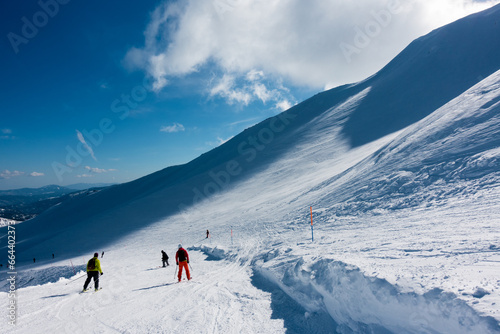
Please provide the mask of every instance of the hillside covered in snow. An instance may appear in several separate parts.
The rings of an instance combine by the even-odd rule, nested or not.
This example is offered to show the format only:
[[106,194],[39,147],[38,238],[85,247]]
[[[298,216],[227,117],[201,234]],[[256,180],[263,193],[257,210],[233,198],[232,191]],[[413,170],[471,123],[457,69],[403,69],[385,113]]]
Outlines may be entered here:
[[[500,4],[490,9],[454,22],[414,41],[383,69],[364,81],[323,92],[274,117],[253,126],[217,148],[184,165],[173,166],[128,183],[117,185],[57,206],[39,216],[16,226],[18,272],[18,321],[8,332],[41,333],[64,328],[65,332],[181,332],[268,333],[291,332],[346,333],[500,333],[500,75]],[[159,268],[160,250],[165,249],[172,258],[180,242],[191,252],[194,281],[174,284],[174,266]],[[72,281],[83,274],[84,265],[94,251],[104,252],[102,291],[78,296],[82,281]],[[0,292],[0,307],[7,309],[7,292]],[[2,252],[7,253],[6,228],[2,228]],[[314,242],[311,238],[310,206],[314,223]],[[205,229],[211,230],[211,238],[205,239]]]

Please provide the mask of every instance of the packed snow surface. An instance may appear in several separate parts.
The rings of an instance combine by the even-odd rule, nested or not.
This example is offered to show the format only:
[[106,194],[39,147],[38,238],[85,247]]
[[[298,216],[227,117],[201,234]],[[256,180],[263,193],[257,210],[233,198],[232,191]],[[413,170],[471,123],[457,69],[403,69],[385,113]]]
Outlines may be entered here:
[[[496,24],[500,18],[500,5],[452,24],[415,41],[381,72],[359,84],[340,87],[318,95],[284,113],[252,127],[216,149],[183,166],[171,167],[124,185],[115,186],[55,208],[37,218],[15,226],[17,235],[16,326],[1,325],[0,332],[8,333],[332,333],[500,333],[500,30]],[[101,291],[81,294],[85,265],[95,251],[103,253]],[[174,255],[179,242],[189,251],[193,280],[176,283]],[[0,292],[0,304],[7,324],[8,293]],[[161,269],[161,249],[170,255],[170,266]],[[402,86],[409,89],[402,96],[397,92]],[[314,225],[314,242],[311,227],[311,206]],[[10,288],[6,280],[2,279],[4,292]],[[441,92],[435,86],[450,84]]]

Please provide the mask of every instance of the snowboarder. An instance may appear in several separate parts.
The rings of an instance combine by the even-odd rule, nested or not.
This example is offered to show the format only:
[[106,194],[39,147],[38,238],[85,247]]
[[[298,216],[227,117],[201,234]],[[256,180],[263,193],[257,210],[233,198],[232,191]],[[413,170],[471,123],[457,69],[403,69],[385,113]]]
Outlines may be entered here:
[[87,268],[87,278],[84,284],[83,291],[83,292],[87,291],[87,288],[92,278],[94,279],[94,283],[95,291],[99,290],[99,279],[100,275],[104,275],[101,269],[100,262],[98,259],[98,252],[94,253],[94,257],[88,261]]
[[207,228],[206,235],[207,240],[208,239],[210,234],[209,230]]
[[175,260],[176,258],[176,263],[179,267],[178,278],[179,283],[181,280],[183,268],[185,269],[187,278],[189,281],[191,278],[189,268],[188,266],[189,262],[189,256],[187,252],[182,246],[180,243],[178,246],[178,250],[176,253]]
[[167,254],[162,250],[161,253],[162,253],[162,257],[163,267],[169,266],[168,260],[169,258]]

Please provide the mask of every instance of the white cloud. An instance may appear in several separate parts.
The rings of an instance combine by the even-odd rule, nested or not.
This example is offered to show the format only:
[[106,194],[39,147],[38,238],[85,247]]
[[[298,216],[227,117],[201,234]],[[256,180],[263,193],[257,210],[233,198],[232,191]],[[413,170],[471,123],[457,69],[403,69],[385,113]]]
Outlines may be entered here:
[[97,161],[96,157],[95,157],[93,149],[87,144],[83,135],[80,131],[76,130],[78,139],[82,144],[84,147],[89,153],[95,161]]
[[[288,90],[282,84],[280,80],[271,80],[267,79],[262,71],[251,70],[239,79],[232,75],[228,74],[223,75],[220,79],[216,79],[214,85],[210,91],[210,96],[214,97],[216,96],[225,99],[227,103],[231,105],[235,103],[241,104],[246,106],[253,101],[259,100],[264,104],[270,101],[278,103],[285,99],[285,96],[291,99],[293,99]],[[269,89],[268,86],[276,87],[273,89]]]
[[185,131],[185,127],[181,124],[177,123],[173,123],[175,124],[169,126],[165,126],[161,127],[160,131],[162,132],[173,133]]
[[[264,101],[275,101],[266,94],[276,88],[255,86],[251,89],[235,85],[236,79],[243,78],[250,82],[260,82],[263,77],[283,78],[287,83],[315,88],[323,88],[360,80],[376,72],[414,39],[438,27],[471,13],[492,6],[500,1],[444,0],[359,0],[355,1],[335,0],[328,1],[320,0],[252,0],[187,0],[175,2],[165,2],[157,7],[145,32],[145,42],[143,48],[133,48],[127,53],[126,64],[141,69],[154,79],[157,91],[177,78],[199,71],[207,64],[213,64],[223,73],[210,92],[223,97],[230,103],[248,104],[254,97]],[[372,28],[370,42],[350,55],[341,46],[354,45],[357,32]]]
[[95,176],[91,174],[79,174],[81,175],[76,175],[77,178],[90,178]]
[[276,109],[283,111],[290,109],[293,105],[287,100],[283,100],[277,103],[276,104]]
[[44,173],[34,172],[33,172],[29,174],[31,175],[29,176],[35,177],[44,176]]
[[246,74],[246,79],[249,81],[257,81],[265,76],[263,71],[258,71],[254,69],[253,69]]
[[5,170],[0,172],[0,179],[9,179],[13,177],[21,176],[25,174],[25,172],[17,171],[18,170],[13,171]]
[[12,132],[12,130],[10,129],[1,129],[0,131],[4,134],[8,135],[6,134],[11,134]]

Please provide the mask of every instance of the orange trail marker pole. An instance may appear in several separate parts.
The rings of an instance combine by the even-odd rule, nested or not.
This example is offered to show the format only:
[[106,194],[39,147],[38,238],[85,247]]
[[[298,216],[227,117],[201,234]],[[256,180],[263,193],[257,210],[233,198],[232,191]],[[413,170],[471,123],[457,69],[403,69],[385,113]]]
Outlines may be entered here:
[[312,238],[312,242],[314,241],[313,228],[313,219],[312,210],[312,206],[310,207],[311,221],[311,228]]

